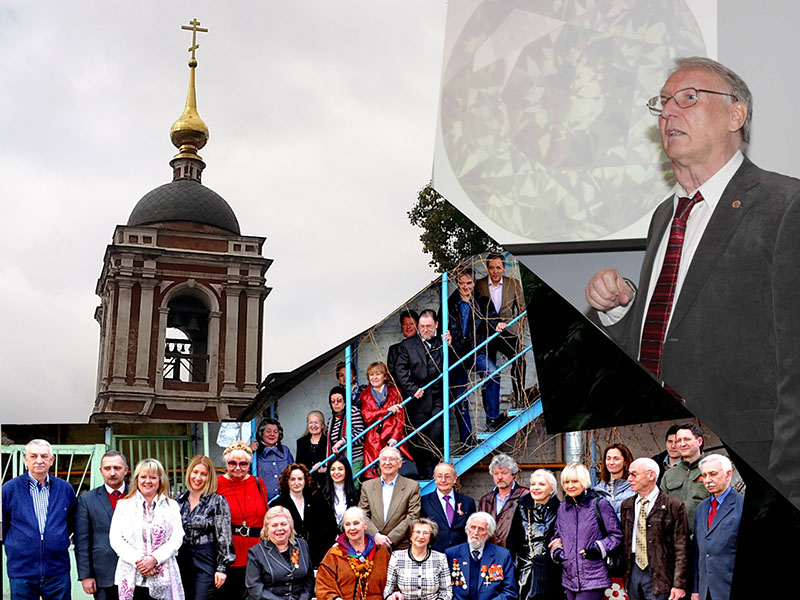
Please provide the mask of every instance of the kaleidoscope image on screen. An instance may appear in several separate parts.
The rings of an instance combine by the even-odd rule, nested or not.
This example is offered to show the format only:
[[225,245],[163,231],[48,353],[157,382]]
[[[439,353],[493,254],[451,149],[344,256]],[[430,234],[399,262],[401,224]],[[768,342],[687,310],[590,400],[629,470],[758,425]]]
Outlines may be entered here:
[[465,24],[444,69],[440,127],[451,169],[467,196],[489,219],[510,232],[535,241],[573,241],[603,238],[636,222],[669,193],[668,164],[660,149],[657,121],[645,108],[646,99],[658,94],[675,57],[707,54],[698,23],[684,0],[622,0],[601,2],[521,0],[501,3],[482,2]]

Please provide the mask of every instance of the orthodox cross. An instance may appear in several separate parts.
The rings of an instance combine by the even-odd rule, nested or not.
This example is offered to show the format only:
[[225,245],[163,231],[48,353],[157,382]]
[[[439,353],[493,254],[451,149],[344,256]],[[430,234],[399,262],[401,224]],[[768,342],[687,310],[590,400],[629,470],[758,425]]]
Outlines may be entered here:
[[182,25],[181,28],[183,30],[192,31],[192,44],[188,50],[192,53],[191,58],[195,61],[195,51],[199,48],[199,44],[196,43],[196,35],[199,31],[203,33],[208,32],[208,29],[199,27],[200,23],[195,17],[189,23],[189,25]]

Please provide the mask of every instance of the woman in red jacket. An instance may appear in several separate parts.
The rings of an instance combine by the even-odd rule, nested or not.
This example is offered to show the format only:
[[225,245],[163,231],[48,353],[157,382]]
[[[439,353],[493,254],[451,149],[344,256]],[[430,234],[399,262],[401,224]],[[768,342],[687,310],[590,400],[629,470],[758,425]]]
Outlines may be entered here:
[[[380,451],[387,446],[395,446],[404,436],[405,416],[401,405],[402,399],[396,387],[392,386],[387,366],[382,362],[373,362],[367,369],[369,384],[360,394],[362,415],[367,428],[389,415],[387,419],[366,433],[364,444],[364,464],[368,465],[377,459]],[[380,472],[377,462],[365,471],[365,477],[372,478],[379,476]],[[405,444],[398,449],[411,461],[411,456],[406,449]]]

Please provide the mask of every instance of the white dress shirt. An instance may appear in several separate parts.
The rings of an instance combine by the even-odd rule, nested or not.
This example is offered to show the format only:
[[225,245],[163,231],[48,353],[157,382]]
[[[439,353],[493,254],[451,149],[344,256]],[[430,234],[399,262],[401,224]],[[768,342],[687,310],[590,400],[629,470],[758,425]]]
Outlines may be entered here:
[[[704,200],[694,206],[688,217],[672,306],[667,324],[667,331],[689,268],[705,230],[723,193],[744,159],[740,149],[722,168],[696,190],[687,191],[677,184],[673,198],[673,216],[680,197],[692,197],[699,190]],[[671,227],[667,227],[660,241],[653,265],[648,290],[638,290],[639,294],[646,293],[646,303],[643,314],[647,316],[647,311],[654,289],[662,268],[669,240]],[[601,323],[606,326],[615,324],[625,316],[633,303],[626,306],[620,306],[605,312],[598,312]],[[643,330],[645,318],[641,324]]]
[[[637,525],[641,508],[642,497],[637,493],[634,508],[634,520],[633,533],[631,545],[632,550],[635,553],[637,536]],[[656,498],[659,494],[660,490],[658,486],[655,486],[651,492],[645,497],[648,502],[646,508],[646,512],[648,517],[654,506]]]
[[492,303],[493,303],[497,313],[499,314],[502,304],[503,279],[502,276],[498,285],[494,285],[491,280],[491,278],[488,279],[488,289]]
[[392,481],[386,481],[381,475],[381,483],[383,507],[383,517],[385,523],[388,517],[389,508],[397,480],[397,476],[396,474]]

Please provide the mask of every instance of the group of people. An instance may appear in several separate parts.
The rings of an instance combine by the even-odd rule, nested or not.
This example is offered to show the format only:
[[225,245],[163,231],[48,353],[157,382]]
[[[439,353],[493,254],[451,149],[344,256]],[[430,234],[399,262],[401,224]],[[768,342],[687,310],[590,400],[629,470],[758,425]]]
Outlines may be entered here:
[[[439,460],[443,437],[441,419],[436,417],[444,408],[441,374],[443,366],[443,338],[448,343],[450,365],[464,359],[452,370],[450,397],[456,402],[455,411],[461,442],[470,445],[476,445],[468,398],[459,399],[470,389],[470,371],[487,378],[482,390],[488,430],[494,431],[508,419],[500,411],[500,376],[496,372],[498,352],[510,360],[516,358],[522,348],[523,322],[508,323],[525,311],[522,290],[518,280],[504,275],[505,265],[503,255],[492,253],[486,259],[488,276],[477,280],[471,268],[460,268],[455,274],[457,288],[448,299],[448,320],[443,334],[439,329],[439,318],[436,310],[403,310],[399,316],[403,340],[389,347],[386,362],[374,362],[367,367],[368,384],[358,385],[355,371],[351,371],[351,381],[347,382],[345,363],[340,363],[335,371],[340,385],[330,390],[329,399],[333,413],[328,429],[333,432],[327,447],[329,452],[341,449],[344,443],[338,433],[344,429],[344,402],[334,406],[334,399],[344,398],[346,386],[351,385],[353,411],[350,416],[353,436],[357,437],[364,429],[368,430],[365,438],[356,440],[359,460],[363,457],[369,478],[377,475],[376,458],[382,446],[395,444],[413,431],[417,433],[399,449],[412,461],[419,479],[430,479]],[[525,398],[525,359],[516,359],[511,367],[514,402],[522,404]],[[357,461],[354,448],[353,468],[359,471],[361,466]],[[472,352],[496,333],[491,342]],[[375,422],[381,425],[369,429]]]
[[303,463],[292,462],[280,472],[277,497],[269,499],[266,482],[252,472],[253,451],[249,443],[234,441],[223,452],[225,472],[220,475],[208,456],[194,456],[185,469],[185,491],[173,500],[164,468],[155,458],[140,460],[126,486],[127,460],[119,451],[108,451],[100,461],[103,485],[76,498],[71,485],[49,474],[54,454],[46,440],[33,440],[24,449],[27,472],[2,486],[3,530],[12,600],[70,597],[68,544],[73,531],[78,575],[84,590],[100,600],[208,600],[213,597],[238,599],[341,600],[471,600],[600,599],[618,575],[631,599],[729,598],[743,496],[731,488],[732,465],[726,455],[703,455],[702,431],[691,422],[668,429],[666,455],[634,459],[625,444],[612,444],[604,451],[600,482],[592,488],[589,468],[576,462],[566,465],[559,475],[565,501],[558,501],[556,476],[543,468],[532,472],[528,488],[517,483],[518,466],[512,457],[498,453],[488,467],[496,486],[477,501],[457,491],[458,479],[454,465],[439,462],[434,469],[435,491],[422,496],[418,483],[399,474],[405,456],[393,445],[380,449],[378,475],[357,488],[350,463],[337,454],[318,483]]

